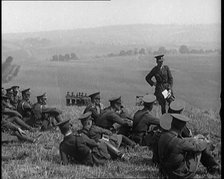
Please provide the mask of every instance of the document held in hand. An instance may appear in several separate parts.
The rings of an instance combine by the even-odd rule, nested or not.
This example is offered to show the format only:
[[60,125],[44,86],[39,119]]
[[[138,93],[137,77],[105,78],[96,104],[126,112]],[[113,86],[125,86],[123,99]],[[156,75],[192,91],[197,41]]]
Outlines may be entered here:
[[169,91],[165,89],[162,93],[165,99],[171,95],[171,91],[169,89]]

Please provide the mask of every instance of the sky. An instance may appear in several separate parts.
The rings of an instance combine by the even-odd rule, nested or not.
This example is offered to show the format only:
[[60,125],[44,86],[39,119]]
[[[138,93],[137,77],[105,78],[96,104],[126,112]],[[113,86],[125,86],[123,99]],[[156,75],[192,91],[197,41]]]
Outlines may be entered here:
[[67,29],[88,28],[93,27],[113,25],[134,24],[209,24],[214,23],[218,24],[221,23],[221,0],[132,0],[88,1],[82,0],[84,1],[2,1],[2,33],[34,32],[41,31],[45,31]]

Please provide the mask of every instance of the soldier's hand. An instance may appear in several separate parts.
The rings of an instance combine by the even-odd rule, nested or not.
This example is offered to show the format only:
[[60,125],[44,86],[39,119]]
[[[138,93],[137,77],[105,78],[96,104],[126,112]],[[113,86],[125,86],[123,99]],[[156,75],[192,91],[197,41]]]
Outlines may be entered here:
[[18,132],[22,135],[26,135],[25,131],[24,131],[20,128],[18,128]]

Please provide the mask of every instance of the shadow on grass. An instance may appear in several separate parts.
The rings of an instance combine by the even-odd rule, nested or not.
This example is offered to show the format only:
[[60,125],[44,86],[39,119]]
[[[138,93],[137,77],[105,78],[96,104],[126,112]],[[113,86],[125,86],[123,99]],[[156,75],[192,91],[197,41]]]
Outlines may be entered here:
[[154,164],[151,158],[140,158],[136,156],[132,157],[131,157],[129,162],[136,165],[143,165],[154,166]]

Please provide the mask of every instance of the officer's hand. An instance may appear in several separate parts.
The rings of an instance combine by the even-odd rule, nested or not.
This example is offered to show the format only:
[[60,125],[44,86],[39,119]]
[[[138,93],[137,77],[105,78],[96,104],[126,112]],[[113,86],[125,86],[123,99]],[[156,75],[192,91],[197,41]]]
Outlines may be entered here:
[[108,130],[107,135],[112,135],[112,133],[113,132],[109,131]]

